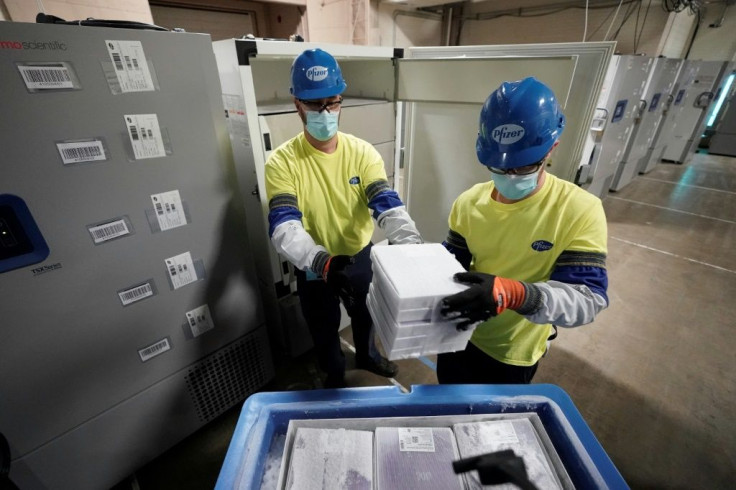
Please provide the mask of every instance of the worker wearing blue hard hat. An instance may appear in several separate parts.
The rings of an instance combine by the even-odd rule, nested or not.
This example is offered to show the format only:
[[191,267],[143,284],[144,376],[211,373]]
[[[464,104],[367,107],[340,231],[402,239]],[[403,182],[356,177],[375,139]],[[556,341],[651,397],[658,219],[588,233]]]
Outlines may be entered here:
[[297,112],[305,130],[275,149],[266,163],[265,174],[269,206],[269,235],[276,250],[296,267],[297,288],[303,313],[313,338],[320,367],[326,374],[325,387],[345,387],[345,360],[338,331],[341,317],[340,304],[341,300],[350,318],[356,353],[356,367],[387,377],[395,376],[398,367],[380,355],[375,346],[371,318],[365,303],[372,274],[370,255],[373,220],[382,228],[390,244],[421,243],[422,239],[398,195],[389,185],[381,156],[374,147],[362,139],[339,131],[342,97],[347,85],[339,65],[332,55],[320,49],[305,50],[294,60],[291,70],[291,92]]
[[554,92],[544,83],[532,77],[505,83],[490,94],[481,109],[476,148],[478,160],[491,171],[491,180],[474,186],[460,195],[454,203],[449,218],[449,233],[444,244],[469,272],[456,274],[455,280],[469,285],[469,289],[443,299],[443,314],[457,321],[458,329],[477,325],[466,349],[460,352],[440,354],[436,363],[439,383],[529,383],[558,326],[573,327],[589,323],[608,305],[606,261],[607,247],[607,226],[601,200],[586,191],[547,172],[546,167],[565,127],[565,118]]

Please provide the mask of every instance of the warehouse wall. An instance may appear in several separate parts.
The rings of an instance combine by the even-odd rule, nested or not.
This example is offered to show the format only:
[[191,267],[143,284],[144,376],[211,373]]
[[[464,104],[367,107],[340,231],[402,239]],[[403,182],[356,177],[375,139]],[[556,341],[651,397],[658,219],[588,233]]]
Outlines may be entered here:
[[[40,0],[46,14],[53,15],[68,20],[85,19],[89,17],[104,19],[127,20],[148,23],[153,22],[148,0]],[[0,0],[7,11],[10,20],[18,22],[34,22],[39,9],[39,3],[35,0]]]
[[693,59],[714,60],[731,60],[736,61],[736,5],[729,6],[724,10],[725,4],[710,4],[707,8],[703,21],[700,25],[694,42],[689,57]]

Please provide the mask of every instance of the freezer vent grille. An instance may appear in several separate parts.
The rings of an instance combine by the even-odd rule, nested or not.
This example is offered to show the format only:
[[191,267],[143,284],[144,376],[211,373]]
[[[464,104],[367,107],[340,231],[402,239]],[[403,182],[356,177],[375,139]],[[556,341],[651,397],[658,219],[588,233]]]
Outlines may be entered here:
[[273,368],[265,328],[260,328],[208,357],[189,370],[185,377],[186,384],[195,406],[199,419],[203,422],[208,422],[247,397],[270,380],[273,376]]

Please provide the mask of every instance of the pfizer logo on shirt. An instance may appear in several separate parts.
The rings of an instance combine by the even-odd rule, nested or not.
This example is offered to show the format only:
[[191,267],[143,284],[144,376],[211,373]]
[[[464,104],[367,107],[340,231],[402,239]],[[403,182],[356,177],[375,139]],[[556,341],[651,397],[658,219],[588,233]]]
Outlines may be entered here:
[[318,82],[324,80],[328,75],[328,68],[321,66],[311,66],[306,72],[306,76],[310,81]]
[[549,250],[553,247],[552,243],[545,240],[537,240],[531,244],[531,248],[536,251],[541,252]]
[[511,124],[504,124],[493,129],[491,136],[493,140],[500,144],[505,145],[513,144],[523,138],[525,133],[525,129],[519,125]]

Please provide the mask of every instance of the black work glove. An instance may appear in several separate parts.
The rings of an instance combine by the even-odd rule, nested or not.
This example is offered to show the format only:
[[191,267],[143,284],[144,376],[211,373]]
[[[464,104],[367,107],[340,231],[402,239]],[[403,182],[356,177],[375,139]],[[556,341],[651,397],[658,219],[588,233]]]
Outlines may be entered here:
[[466,330],[474,324],[485,321],[501,313],[507,309],[516,309],[524,303],[526,292],[522,282],[511,279],[503,278],[490,274],[475,272],[463,272],[455,274],[454,279],[458,282],[471,285],[468,289],[443,299],[441,313],[449,319],[462,321],[456,325],[458,330]]
[[354,289],[345,270],[347,267],[356,261],[353,257],[345,255],[338,255],[330,257],[325,265],[322,275],[328,286],[343,302],[346,307],[351,307],[355,304],[354,293]]

